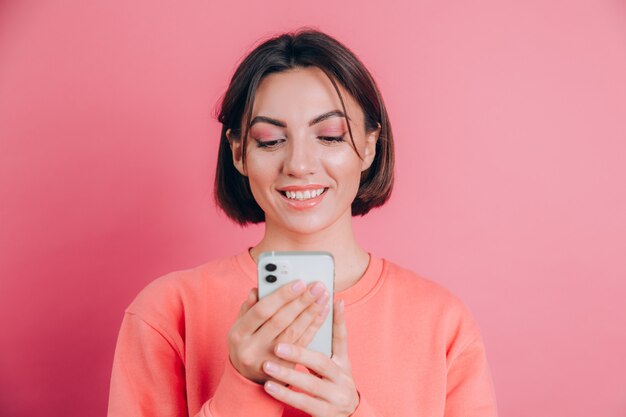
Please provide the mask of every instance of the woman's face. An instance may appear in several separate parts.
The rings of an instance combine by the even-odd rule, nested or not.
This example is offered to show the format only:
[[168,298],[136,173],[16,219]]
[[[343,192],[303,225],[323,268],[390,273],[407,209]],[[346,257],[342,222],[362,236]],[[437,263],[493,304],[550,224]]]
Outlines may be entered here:
[[[253,107],[247,145],[246,163],[244,168],[241,156],[241,141],[232,141],[234,164],[240,172],[248,177],[253,196],[265,214],[267,227],[282,229],[294,233],[309,234],[326,229],[342,221],[351,221],[351,204],[358,190],[361,172],[369,167],[374,157],[378,131],[365,133],[364,116],[359,104],[339,85],[348,114],[343,114],[340,100],[331,82],[321,70],[315,67],[308,67],[270,74],[262,80],[257,90]],[[351,145],[346,118],[349,118],[356,147],[363,159],[359,157]]]

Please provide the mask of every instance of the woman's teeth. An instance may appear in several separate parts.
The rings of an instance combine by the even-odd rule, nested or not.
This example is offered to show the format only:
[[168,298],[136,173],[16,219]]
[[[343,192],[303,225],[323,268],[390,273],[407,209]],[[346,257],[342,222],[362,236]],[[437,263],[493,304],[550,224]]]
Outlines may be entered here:
[[298,191],[286,191],[284,192],[287,198],[291,199],[300,200],[305,200],[317,197],[323,193],[325,189],[323,188],[314,190]]

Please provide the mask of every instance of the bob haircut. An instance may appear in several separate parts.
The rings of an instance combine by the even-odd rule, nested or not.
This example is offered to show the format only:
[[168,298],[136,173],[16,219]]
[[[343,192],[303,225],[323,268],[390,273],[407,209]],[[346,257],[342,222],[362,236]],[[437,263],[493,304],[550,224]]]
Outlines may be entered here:
[[[343,98],[338,87],[337,82],[355,99],[363,111],[366,134],[380,128],[380,133],[376,145],[375,158],[369,168],[362,172],[358,191],[351,207],[352,215],[365,215],[373,208],[383,205],[390,197],[394,179],[393,172],[394,160],[393,137],[391,127],[382,97],[373,78],[358,58],[345,46],[335,39],[317,30],[304,28],[294,32],[289,32],[272,38],[259,45],[246,56],[237,68],[223,97],[217,118],[222,125],[214,189],[216,202],[230,218],[241,225],[264,222],[266,216],[253,197],[248,178],[235,169],[231,148],[226,133],[230,129],[231,140],[241,140],[248,137],[249,124],[256,92],[263,78],[267,75],[298,68],[316,67],[323,71],[332,83],[340,99],[344,114],[347,114]],[[242,142],[242,161],[245,166],[247,139]],[[350,124],[346,119],[353,149],[357,152]]]

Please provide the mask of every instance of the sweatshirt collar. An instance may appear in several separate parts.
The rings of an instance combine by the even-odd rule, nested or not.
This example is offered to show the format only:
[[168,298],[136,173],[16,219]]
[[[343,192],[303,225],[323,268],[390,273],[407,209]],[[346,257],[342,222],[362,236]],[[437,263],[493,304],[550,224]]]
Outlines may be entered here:
[[[382,275],[384,263],[382,259],[374,257],[370,252],[370,260],[368,266],[360,279],[352,286],[344,290],[334,294],[334,300],[343,299],[346,306],[354,304],[360,300],[364,299],[377,288],[382,281]],[[235,256],[235,261],[241,269],[246,277],[255,287],[257,284],[257,266],[248,249]]]

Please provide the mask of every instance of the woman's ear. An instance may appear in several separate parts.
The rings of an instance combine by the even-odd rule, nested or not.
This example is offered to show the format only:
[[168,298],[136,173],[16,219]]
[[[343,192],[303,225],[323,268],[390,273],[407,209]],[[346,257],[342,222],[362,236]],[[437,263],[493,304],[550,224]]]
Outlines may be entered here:
[[233,163],[235,167],[240,173],[241,175],[246,176],[245,169],[242,156],[243,152],[242,141],[239,139],[234,137],[230,128],[225,133],[230,146],[233,159]]
[[362,171],[367,170],[371,165],[376,155],[376,145],[380,134],[381,126],[379,122],[377,129],[371,132],[366,134],[365,141],[364,153],[362,163]]

